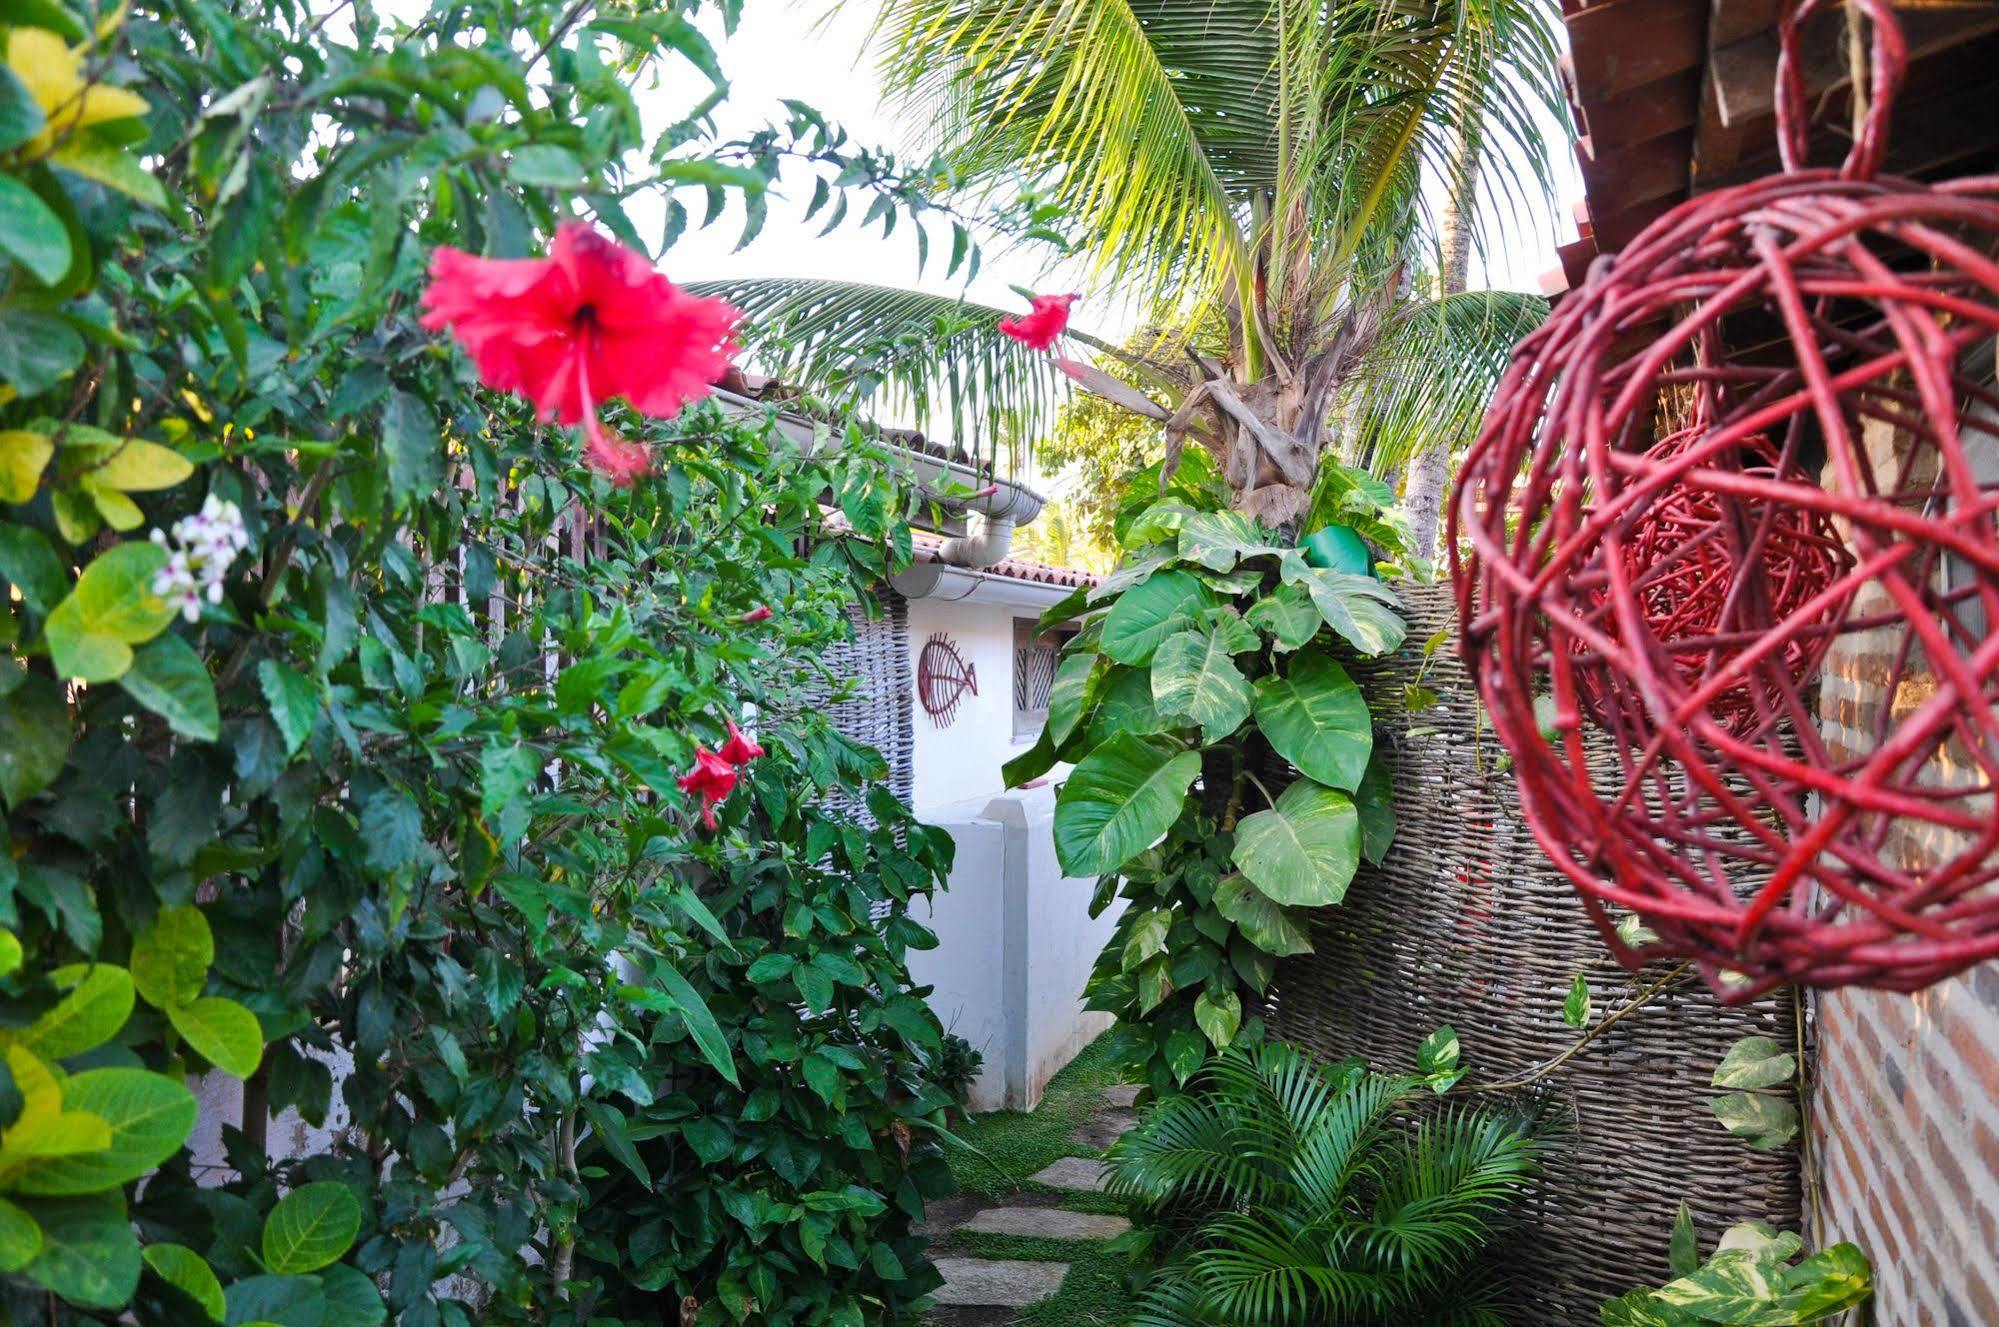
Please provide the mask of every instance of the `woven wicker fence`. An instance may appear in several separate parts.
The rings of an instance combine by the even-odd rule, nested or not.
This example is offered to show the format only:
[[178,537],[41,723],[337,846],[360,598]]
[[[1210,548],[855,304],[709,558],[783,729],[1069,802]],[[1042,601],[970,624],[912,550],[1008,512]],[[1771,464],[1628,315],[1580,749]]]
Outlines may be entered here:
[[[882,754],[889,768],[888,787],[906,807],[912,801],[914,780],[913,672],[910,657],[907,599],[885,584],[877,591],[881,615],[871,620],[858,605],[847,610],[854,630],[850,639],[834,643],[820,657],[827,674],[851,683],[843,698],[823,705],[823,712],[837,729],[848,738],[873,747]],[[862,799],[838,791],[828,798],[828,804],[866,823],[874,823]]]
[[[1449,586],[1401,585],[1411,629],[1406,647],[1392,658],[1347,664],[1374,707],[1377,744],[1392,756],[1398,833],[1384,868],[1362,867],[1342,905],[1319,912],[1313,952],[1281,967],[1267,1013],[1274,1030],[1328,1058],[1359,1055],[1383,1070],[1413,1066],[1418,1044],[1441,1023],[1457,1029],[1473,1084],[1511,1078],[1554,1060],[1581,1035],[1562,1020],[1563,1002],[1578,972],[1589,982],[1597,1018],[1622,1007],[1670,968],[1630,975],[1611,961],[1567,884],[1544,859],[1521,822],[1516,791],[1489,729],[1480,732],[1475,690],[1451,643],[1423,658],[1423,643],[1454,623]],[[1788,993],[1729,1010],[1690,979],[1625,1018],[1537,1085],[1554,1096],[1566,1125],[1510,1264],[1518,1270],[1518,1323],[1565,1327],[1598,1323],[1601,1302],[1639,1284],[1663,1284],[1670,1227],[1682,1199],[1694,1212],[1707,1250],[1728,1224],[1750,1219],[1800,1229],[1799,1159],[1794,1149],[1758,1153],[1723,1130],[1708,1108],[1712,1070],[1736,1039],[1761,1033],[1795,1049],[1796,1021]],[[1403,707],[1406,686],[1434,690],[1438,703],[1413,712]]]

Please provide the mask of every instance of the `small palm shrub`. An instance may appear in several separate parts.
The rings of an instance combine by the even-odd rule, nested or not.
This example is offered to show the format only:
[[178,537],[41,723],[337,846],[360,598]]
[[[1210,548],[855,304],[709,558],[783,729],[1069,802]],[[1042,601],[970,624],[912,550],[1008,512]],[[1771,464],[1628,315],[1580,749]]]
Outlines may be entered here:
[[1142,1204],[1141,1225],[1128,1246],[1157,1254],[1161,1264],[1142,1292],[1136,1327],[1434,1327],[1504,1323],[1491,1250],[1533,1177],[1541,1149],[1529,1117],[1456,1105],[1416,1117],[1408,1108],[1425,1087],[1420,1079],[1370,1073],[1356,1063],[1324,1069],[1295,1046],[1270,1041],[1217,1055],[1190,1083],[1188,1092],[1163,1101],[1108,1153],[1111,1190]]

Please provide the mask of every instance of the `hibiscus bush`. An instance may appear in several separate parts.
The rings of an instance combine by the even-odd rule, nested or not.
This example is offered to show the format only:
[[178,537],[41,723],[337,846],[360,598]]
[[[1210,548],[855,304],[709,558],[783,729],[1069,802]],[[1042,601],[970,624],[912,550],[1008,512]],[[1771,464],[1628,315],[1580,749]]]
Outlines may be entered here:
[[803,451],[765,422],[697,399],[729,360],[728,310],[668,286],[652,267],[696,203],[756,226],[781,159],[919,214],[891,163],[843,160],[838,136],[803,107],[746,146],[710,143],[702,117],[725,87],[695,6],[470,1],[392,16],[369,5],[148,3],[94,12],[79,0],[31,0],[0,15],[8,66],[0,85],[0,803],[0,1291],[12,1321],[365,1327],[377,1323],[853,1323],[901,1320],[935,1280],[909,1228],[942,1180],[937,1137],[948,1098],[921,1070],[941,1031],[909,984],[903,956],[929,939],[906,913],[947,866],[949,841],[914,824],[878,784],[883,764],[820,717],[843,683],[820,660],[868,589],[909,553],[903,498],[885,459],[848,434]]

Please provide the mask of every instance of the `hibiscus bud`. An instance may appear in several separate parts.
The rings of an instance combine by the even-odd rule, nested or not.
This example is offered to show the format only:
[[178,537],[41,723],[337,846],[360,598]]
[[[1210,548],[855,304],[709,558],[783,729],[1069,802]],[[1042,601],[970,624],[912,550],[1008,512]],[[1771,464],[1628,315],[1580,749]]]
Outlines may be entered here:
[[769,605],[763,604],[739,616],[739,622],[743,624],[754,624],[768,620],[775,614]]

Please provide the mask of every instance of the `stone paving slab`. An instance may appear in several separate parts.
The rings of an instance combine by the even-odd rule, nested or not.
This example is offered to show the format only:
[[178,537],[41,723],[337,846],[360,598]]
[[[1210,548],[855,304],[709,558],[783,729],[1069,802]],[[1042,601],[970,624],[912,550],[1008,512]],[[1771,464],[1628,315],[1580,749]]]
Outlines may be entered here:
[[1106,1150],[1125,1133],[1137,1125],[1137,1114],[1126,1110],[1106,1110],[1094,1114],[1077,1127],[1071,1136],[1071,1143],[1100,1152]]
[[945,1282],[932,1296],[939,1305],[1026,1307],[1056,1292],[1070,1267],[1064,1263],[944,1257],[934,1261]]
[[1129,1231],[1130,1221],[1120,1216],[1075,1212],[1059,1208],[1009,1207],[986,1209],[973,1217],[961,1228],[967,1232],[1077,1240],[1106,1240],[1115,1238]]
[[1093,1158],[1071,1157],[1060,1158],[1031,1177],[1033,1181],[1050,1187],[1077,1191],[1100,1192],[1107,1188],[1101,1161]]
[[1115,1108],[1128,1111],[1135,1107],[1137,1096],[1142,1089],[1140,1084],[1116,1084],[1105,1089],[1103,1096],[1106,1103]]

